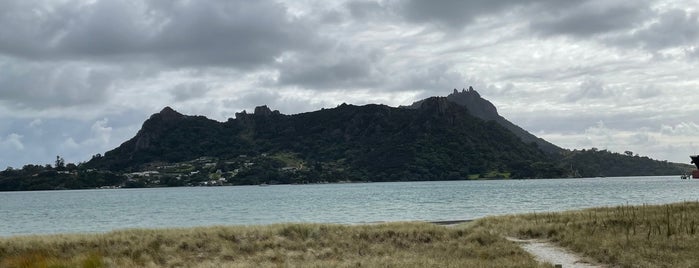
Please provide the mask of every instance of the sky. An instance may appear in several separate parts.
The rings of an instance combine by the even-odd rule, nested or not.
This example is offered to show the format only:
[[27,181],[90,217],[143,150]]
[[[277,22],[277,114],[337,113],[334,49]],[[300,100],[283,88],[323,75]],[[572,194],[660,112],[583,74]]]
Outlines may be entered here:
[[699,153],[699,121],[699,2],[692,0],[379,0],[337,1],[323,0],[148,0],[0,0],[0,168],[52,163],[58,154],[68,162],[80,163],[114,148],[135,135],[144,121],[167,105],[184,114],[201,115],[221,121],[234,117],[234,113],[264,105],[288,115],[348,104],[382,103],[391,106],[407,105],[430,96],[447,96],[452,90],[472,87],[497,107],[500,114],[534,134],[566,149],[598,148],[618,152],[629,151],[656,159],[689,163],[688,155]]

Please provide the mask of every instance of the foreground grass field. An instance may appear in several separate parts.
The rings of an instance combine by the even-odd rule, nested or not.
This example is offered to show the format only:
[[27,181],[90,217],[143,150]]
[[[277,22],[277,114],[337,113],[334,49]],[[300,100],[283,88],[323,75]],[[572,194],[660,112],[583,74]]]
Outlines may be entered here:
[[676,204],[653,206],[624,206],[553,213],[490,217],[457,226],[445,227],[427,223],[397,223],[353,226],[309,224],[294,224],[242,227],[218,227],[153,230],[128,230],[99,234],[39,236],[0,238],[0,267],[254,267],[552,267],[538,263],[514,243],[504,240],[505,236],[546,239],[610,267],[699,267],[699,202],[689,202]]
[[533,259],[516,245],[487,230],[478,228],[451,228],[425,223],[392,223],[390,224],[350,226],[334,225],[298,224],[251,227],[219,227],[159,230],[129,230],[100,234],[20,237],[0,239],[0,267],[540,267]]
[[539,238],[546,239],[571,250],[613,267],[699,267],[699,202],[687,202],[675,204],[652,206],[621,206],[609,208],[599,208],[559,213],[532,214],[485,218],[469,224],[468,228],[495,230],[503,235],[525,238]]

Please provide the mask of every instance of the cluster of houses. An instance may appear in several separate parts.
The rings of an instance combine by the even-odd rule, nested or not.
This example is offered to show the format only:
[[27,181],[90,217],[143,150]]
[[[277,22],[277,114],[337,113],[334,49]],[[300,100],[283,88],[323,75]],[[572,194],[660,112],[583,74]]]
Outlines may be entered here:
[[[169,181],[176,180],[176,185],[189,186],[223,186],[232,184],[230,179],[235,178],[240,172],[255,166],[256,162],[268,157],[266,153],[256,157],[249,157],[246,155],[241,155],[236,158],[223,160],[213,157],[202,157],[189,161],[177,163],[156,163],[152,164],[140,171],[124,174],[127,179],[127,183],[136,183],[147,186],[167,186]],[[303,168],[303,164],[296,167],[288,166],[280,168],[279,171],[284,172],[294,172]]]

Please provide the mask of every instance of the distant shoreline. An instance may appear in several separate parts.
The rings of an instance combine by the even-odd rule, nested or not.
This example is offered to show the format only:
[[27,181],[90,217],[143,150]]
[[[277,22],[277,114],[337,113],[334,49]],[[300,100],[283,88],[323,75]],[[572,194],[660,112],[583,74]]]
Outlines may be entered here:
[[680,179],[682,175],[654,175],[632,176],[614,176],[606,177],[602,176],[594,177],[577,177],[555,178],[484,178],[472,179],[450,180],[415,180],[393,181],[351,181],[329,182],[295,183],[256,184],[231,184],[204,186],[168,186],[160,185],[156,186],[140,187],[109,186],[92,188],[72,189],[65,188],[59,189],[24,190],[0,190],[0,193],[25,192],[67,191],[98,190],[140,189],[180,188],[199,188],[232,187],[270,186],[303,185],[316,185],[339,184],[353,184],[376,183],[395,183],[418,182],[446,182],[469,181],[519,181],[542,180],[557,180],[580,179],[605,179],[628,178],[673,177]]

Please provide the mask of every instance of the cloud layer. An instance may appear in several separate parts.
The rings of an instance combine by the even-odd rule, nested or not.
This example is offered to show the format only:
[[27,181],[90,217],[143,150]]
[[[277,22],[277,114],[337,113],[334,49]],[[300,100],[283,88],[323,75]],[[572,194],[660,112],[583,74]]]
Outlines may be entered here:
[[656,158],[686,163],[686,155],[699,152],[691,136],[697,127],[695,105],[699,100],[693,93],[699,84],[697,65],[699,58],[699,6],[687,0],[593,0],[571,1],[544,0],[512,1],[405,0],[301,1],[186,0],[124,1],[91,0],[10,0],[0,2],[0,121],[0,165],[19,167],[27,163],[50,163],[58,153],[70,161],[81,161],[115,147],[136,133],[143,120],[166,105],[185,113],[200,114],[223,121],[239,111],[266,104],[285,113],[300,113],[343,103],[403,105],[427,96],[448,94],[452,88],[473,87],[498,106],[501,113],[525,128],[565,148],[599,147],[617,151],[629,150]]

